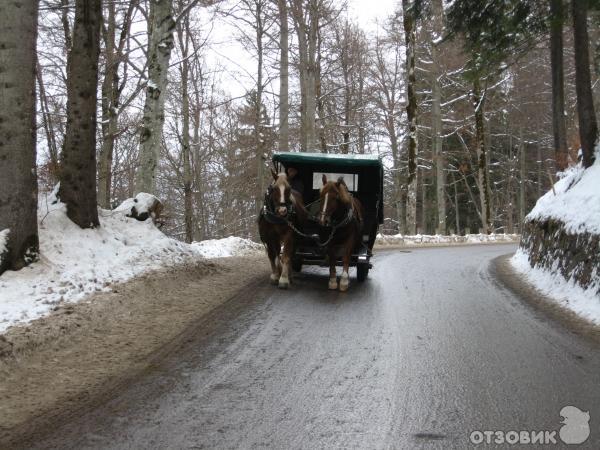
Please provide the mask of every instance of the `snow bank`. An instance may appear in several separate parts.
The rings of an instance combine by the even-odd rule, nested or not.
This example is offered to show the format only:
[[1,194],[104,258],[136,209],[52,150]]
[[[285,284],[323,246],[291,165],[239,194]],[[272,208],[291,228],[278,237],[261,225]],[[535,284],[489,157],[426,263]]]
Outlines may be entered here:
[[248,239],[232,236],[226,238],[193,242],[191,245],[194,250],[204,257],[209,258],[216,258],[238,256],[248,256],[264,252],[264,246]]
[[41,256],[39,261],[17,272],[8,271],[0,276],[0,333],[14,323],[27,322],[48,313],[60,301],[77,301],[93,291],[108,290],[112,283],[124,281],[148,271],[199,260],[203,257],[189,245],[167,237],[155,227],[151,220],[141,221],[126,217],[123,211],[99,210],[101,227],[94,229],[82,230],[67,218],[65,204],[51,204],[51,199],[41,198],[38,213],[40,222],[39,231]]
[[600,289],[600,283],[596,282],[591,284],[587,289],[582,288],[574,279],[568,280],[561,276],[557,268],[549,270],[538,267],[532,268],[529,261],[529,256],[523,249],[519,249],[510,261],[515,270],[522,275],[540,292],[562,306],[574,312],[580,316],[600,326],[600,299],[597,293]]
[[526,217],[526,221],[554,219],[562,222],[567,232],[572,234],[586,232],[600,234],[600,155],[593,166],[585,170],[581,165],[568,169],[560,180],[555,184],[553,189],[540,198],[533,209]]
[[513,266],[520,272],[540,291],[564,306],[596,324],[600,324],[600,154],[591,167],[584,169],[580,164],[567,170],[550,191],[540,198],[533,209],[526,217],[519,251],[512,260]]
[[465,236],[455,235],[401,235],[403,234],[390,235],[378,234],[375,243],[378,246],[408,246],[431,245],[471,244],[479,244],[505,242],[519,242],[519,235],[513,234],[470,234]]

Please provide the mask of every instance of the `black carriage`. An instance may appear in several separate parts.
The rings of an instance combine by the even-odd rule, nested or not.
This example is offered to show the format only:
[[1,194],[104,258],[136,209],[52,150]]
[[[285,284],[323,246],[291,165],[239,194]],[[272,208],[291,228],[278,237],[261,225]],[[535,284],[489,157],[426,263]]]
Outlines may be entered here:
[[[372,266],[370,261],[379,225],[383,223],[383,166],[381,160],[375,155],[358,154],[352,155],[294,152],[278,152],[273,155],[273,162],[279,172],[283,172],[290,168],[297,169],[294,183],[300,187],[309,213],[309,219],[300,232],[292,264],[295,271],[300,271],[303,265],[328,265],[325,243],[330,231],[320,226],[316,219],[319,208],[319,196],[323,173],[332,181],[342,176],[349,191],[363,204],[364,212],[362,239],[352,253],[351,266],[357,266],[357,279],[362,282],[367,278],[369,270]],[[341,265],[341,258],[337,258],[337,265]]]

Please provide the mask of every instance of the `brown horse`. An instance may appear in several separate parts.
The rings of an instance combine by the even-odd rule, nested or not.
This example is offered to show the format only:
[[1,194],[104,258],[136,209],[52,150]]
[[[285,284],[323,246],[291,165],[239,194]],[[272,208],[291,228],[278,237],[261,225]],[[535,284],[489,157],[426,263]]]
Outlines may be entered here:
[[286,173],[277,174],[274,170],[270,170],[274,180],[269,187],[265,199],[265,203],[258,220],[260,240],[265,244],[272,271],[270,278],[273,284],[278,284],[279,288],[287,289],[291,281],[291,259],[294,254],[296,235],[290,224],[296,228],[305,222],[307,215],[301,194],[291,189]]
[[328,287],[333,290],[338,288],[336,269],[336,262],[339,250],[341,250],[343,269],[338,289],[343,292],[347,290],[349,285],[349,264],[354,249],[360,244],[363,218],[363,209],[361,203],[351,195],[341,176],[336,182],[328,180],[324,173],[322,179],[323,185],[320,192],[320,203],[319,224],[324,227],[331,228],[330,240],[327,249],[330,268],[330,277]]

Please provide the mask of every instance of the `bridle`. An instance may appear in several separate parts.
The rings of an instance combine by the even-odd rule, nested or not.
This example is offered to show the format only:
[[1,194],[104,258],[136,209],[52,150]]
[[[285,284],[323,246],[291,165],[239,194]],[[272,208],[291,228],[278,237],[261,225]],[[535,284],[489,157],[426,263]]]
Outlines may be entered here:
[[[268,187],[265,195],[262,213],[269,222],[274,223],[288,223],[295,215],[295,211],[294,204],[291,199],[291,193],[288,201],[285,201],[285,195],[283,201],[277,202],[273,201],[273,192],[275,188],[275,183],[271,183]],[[286,216],[279,216],[276,212],[277,208],[282,208],[285,207],[287,212]]]

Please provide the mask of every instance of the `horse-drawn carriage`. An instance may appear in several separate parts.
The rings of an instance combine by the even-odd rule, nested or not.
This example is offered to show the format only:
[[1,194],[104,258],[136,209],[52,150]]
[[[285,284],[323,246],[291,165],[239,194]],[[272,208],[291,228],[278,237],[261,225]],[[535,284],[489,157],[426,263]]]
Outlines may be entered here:
[[[293,232],[287,245],[293,244],[293,253],[287,256],[294,270],[300,271],[303,265],[317,265],[330,266],[331,274],[329,288],[337,288],[335,265],[344,265],[339,289],[346,290],[348,283],[348,265],[357,267],[357,281],[365,281],[371,266],[370,262],[379,224],[383,223],[383,168],[381,160],[375,155],[356,154],[352,155],[286,152],[277,152],[272,159],[276,171],[274,175],[275,181],[269,189],[273,190],[279,181],[281,185],[281,200],[270,200],[267,193],[261,221],[285,223]],[[301,193],[302,205],[289,205],[289,209],[285,209],[286,202],[283,184],[288,184],[288,191]],[[283,216],[276,215],[277,204],[284,207]],[[354,233],[350,240],[342,238],[350,233]],[[302,213],[298,214],[295,208],[302,209]],[[340,210],[337,215],[331,208]],[[348,206],[344,209],[344,200]]]

